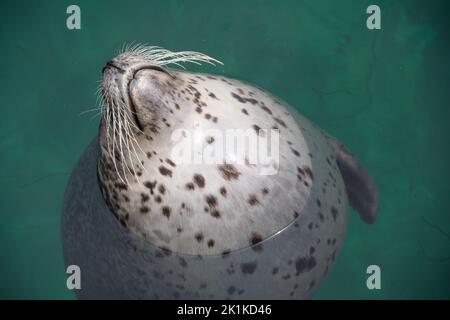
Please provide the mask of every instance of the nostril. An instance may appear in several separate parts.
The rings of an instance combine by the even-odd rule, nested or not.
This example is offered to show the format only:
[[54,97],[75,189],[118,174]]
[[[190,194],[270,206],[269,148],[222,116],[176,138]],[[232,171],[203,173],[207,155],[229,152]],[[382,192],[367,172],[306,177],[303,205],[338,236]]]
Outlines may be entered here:
[[113,68],[117,69],[120,73],[125,73],[125,70],[116,65],[113,60],[111,60],[106,63],[105,67],[103,67],[102,72],[103,74],[105,70],[109,68]]

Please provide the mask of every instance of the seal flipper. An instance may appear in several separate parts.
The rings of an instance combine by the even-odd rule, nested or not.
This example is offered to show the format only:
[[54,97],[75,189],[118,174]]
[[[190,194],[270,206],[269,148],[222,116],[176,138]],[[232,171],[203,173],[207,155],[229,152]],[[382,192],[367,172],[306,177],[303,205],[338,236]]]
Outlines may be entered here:
[[377,189],[373,181],[365,169],[357,158],[342,144],[331,136],[327,135],[327,137],[333,146],[338,167],[343,177],[350,204],[360,215],[361,219],[366,223],[371,224],[375,222],[378,208],[378,194]]

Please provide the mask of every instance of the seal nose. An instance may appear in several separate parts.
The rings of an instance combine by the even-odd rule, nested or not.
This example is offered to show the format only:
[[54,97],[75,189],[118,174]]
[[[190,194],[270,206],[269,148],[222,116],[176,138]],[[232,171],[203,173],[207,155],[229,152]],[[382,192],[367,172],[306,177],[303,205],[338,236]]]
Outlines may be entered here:
[[120,73],[125,73],[125,70],[119,67],[114,61],[115,60],[112,60],[108,61],[104,67],[103,66],[102,73],[104,73],[106,69],[111,68],[117,69]]

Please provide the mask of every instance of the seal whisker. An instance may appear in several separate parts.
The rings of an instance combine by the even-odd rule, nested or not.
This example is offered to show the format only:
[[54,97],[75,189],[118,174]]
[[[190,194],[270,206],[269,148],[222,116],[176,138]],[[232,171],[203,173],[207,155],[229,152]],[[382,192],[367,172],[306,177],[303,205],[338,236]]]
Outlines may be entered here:
[[[122,141],[123,143],[123,136],[121,132],[122,128],[121,128],[123,120],[121,119],[121,115],[120,113],[123,108],[119,102],[118,104],[119,99],[115,99],[114,96],[109,95],[105,95],[106,102],[107,124],[107,138],[109,141],[111,134],[112,129],[112,143],[108,141],[108,152],[112,159],[114,166],[116,172],[119,178],[123,183],[128,182],[126,175],[126,171],[122,159],[124,159],[123,148]],[[117,160],[121,161],[122,167],[123,178],[117,165]]]
[[[112,112],[115,118],[117,115],[117,120],[113,126],[115,142],[114,144],[119,150],[123,174],[128,184],[128,179],[126,179],[126,171],[137,180],[137,174],[133,164],[133,156],[137,161],[135,162],[147,172],[146,168],[140,163],[140,158],[134,144],[136,144],[144,156],[145,154],[135,137],[132,127],[139,130],[129,116],[129,112],[131,112],[121,100],[113,99],[114,102],[110,102],[109,104],[114,106],[112,109],[118,113]],[[124,164],[125,154],[128,155],[129,164]],[[131,170],[129,166],[133,167]],[[110,108],[108,108],[108,114]]]
[[177,65],[184,69],[180,62],[193,63],[201,66],[201,62],[207,63],[213,65],[218,64],[223,65],[222,62],[205,54],[199,52],[191,51],[185,51],[175,52],[155,46],[150,46],[143,44],[135,44],[126,47],[124,53],[140,56],[154,64],[158,66]]
[[78,116],[82,116],[82,115],[96,111],[102,111],[102,108],[100,107],[93,107],[95,108],[88,109],[79,113]]
[[89,121],[93,121],[96,117],[98,117],[102,115],[102,111],[101,111],[99,112],[98,112],[92,116],[91,117],[89,120]]
[[116,138],[116,134],[117,130],[116,125],[116,118],[114,110],[112,113],[113,128],[113,132],[112,139],[113,139],[112,144],[112,155],[111,155],[115,169],[119,179],[120,179],[122,183],[125,183],[124,179],[121,176],[117,165],[116,156],[116,144],[117,146]]
[[120,157],[122,168],[123,174],[125,178],[127,186],[129,183],[126,174],[125,166],[131,176],[133,174],[130,169],[125,160],[124,146],[125,148],[126,146],[126,140],[124,139],[123,132],[123,123],[124,119],[121,116],[120,112],[123,112],[123,109],[119,108],[118,111],[119,111],[118,122],[119,143],[120,151]]
[[106,121],[105,119],[106,125],[106,133],[107,145],[108,153],[111,147],[111,140],[110,136],[111,126],[111,113],[110,108],[106,108]]
[[[121,136],[124,141],[125,146],[128,152],[128,157],[130,162],[129,164],[132,168],[132,173],[128,166],[127,166],[131,174],[137,179],[137,174],[135,169],[134,168],[133,163],[133,159],[131,155],[131,151],[130,144],[134,150],[134,155],[138,161],[137,162],[139,166],[140,164],[139,159],[138,155],[137,155],[133,145],[133,140],[129,138],[132,137],[134,138],[130,132],[129,125],[127,120],[126,119],[123,123],[123,127],[121,131],[121,133],[123,129],[124,135]],[[125,113],[125,110],[122,109],[122,113]]]
[[129,127],[129,123],[127,123],[128,128],[127,129],[126,133],[128,134],[128,138],[132,147],[134,152],[134,157],[135,155],[138,164],[146,173],[147,171],[147,169],[140,163],[140,159],[138,154],[134,145],[136,144],[140,150],[143,156],[145,153],[142,149],[139,143],[136,138],[132,132],[131,128]]

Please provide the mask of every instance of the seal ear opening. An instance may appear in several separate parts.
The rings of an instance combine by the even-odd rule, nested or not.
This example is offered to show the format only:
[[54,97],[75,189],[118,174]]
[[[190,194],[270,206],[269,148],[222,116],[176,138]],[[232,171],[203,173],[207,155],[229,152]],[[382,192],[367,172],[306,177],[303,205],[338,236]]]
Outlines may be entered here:
[[328,135],[329,140],[334,148],[337,165],[343,177],[350,204],[360,215],[361,219],[366,223],[371,224],[375,222],[376,220],[378,205],[378,194],[377,189],[373,181],[358,159],[341,143]]

